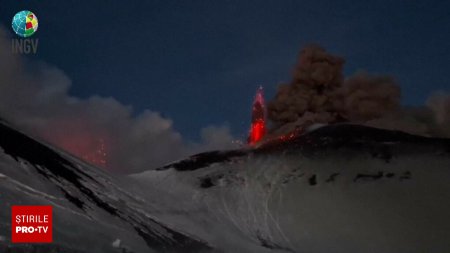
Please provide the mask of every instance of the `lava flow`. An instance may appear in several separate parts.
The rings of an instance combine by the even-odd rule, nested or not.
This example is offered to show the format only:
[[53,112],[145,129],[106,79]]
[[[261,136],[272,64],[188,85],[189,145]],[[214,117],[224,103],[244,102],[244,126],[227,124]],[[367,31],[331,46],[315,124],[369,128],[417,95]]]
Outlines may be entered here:
[[259,87],[256,94],[252,109],[252,118],[250,131],[248,139],[248,143],[251,145],[256,143],[259,141],[265,136],[266,132],[266,124],[265,109],[265,105],[263,95],[263,88]]

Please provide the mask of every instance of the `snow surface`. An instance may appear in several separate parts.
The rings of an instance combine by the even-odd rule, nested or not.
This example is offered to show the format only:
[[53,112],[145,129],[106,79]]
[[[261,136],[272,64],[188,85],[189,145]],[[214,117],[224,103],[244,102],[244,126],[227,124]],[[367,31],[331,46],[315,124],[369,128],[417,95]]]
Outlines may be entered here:
[[[43,149],[32,140],[0,126],[0,145],[5,152],[0,152],[0,210],[10,210],[10,205],[52,205],[54,209],[54,245],[16,245],[10,243],[9,232],[4,234],[5,240],[0,242],[0,252],[123,252],[358,252],[388,253],[409,252],[450,252],[450,183],[450,140],[429,139],[363,127],[342,126],[336,127],[325,126],[314,130],[289,143],[268,143],[255,150],[223,151],[200,154],[164,167],[119,179],[55,149]],[[10,211],[0,212],[0,231],[10,231]]]
[[[177,199],[178,219],[174,219],[175,211],[173,205],[166,203],[169,207],[159,217],[175,226],[191,232],[230,252],[234,252],[236,243],[252,252],[260,252],[261,249],[254,248],[250,245],[263,245],[267,248],[297,252],[447,252],[450,248],[448,237],[450,230],[450,194],[449,177],[450,159],[435,160],[431,157],[413,157],[401,159],[389,163],[379,160],[367,160],[361,157],[350,160],[336,158],[332,160],[310,160],[303,157],[251,157],[237,163],[214,165],[204,169],[187,172],[177,172],[173,170],[159,171],[150,171],[133,176],[146,187],[148,199],[166,201],[157,197],[169,188],[170,197],[166,199]],[[201,188],[202,179],[210,177],[214,185],[207,188]],[[358,174],[374,176],[366,178],[358,178]],[[378,179],[379,171],[383,171],[383,176]],[[186,215],[191,223],[186,223]]]

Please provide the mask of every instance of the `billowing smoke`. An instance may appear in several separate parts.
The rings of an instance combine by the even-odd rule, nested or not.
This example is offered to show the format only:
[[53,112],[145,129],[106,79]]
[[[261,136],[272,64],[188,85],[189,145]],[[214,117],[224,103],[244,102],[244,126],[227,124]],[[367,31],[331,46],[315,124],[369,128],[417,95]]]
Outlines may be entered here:
[[294,68],[292,80],[287,84],[281,84],[275,97],[268,105],[268,115],[273,124],[272,133],[285,133],[291,131],[297,127],[304,127],[314,123],[325,123],[350,122],[369,125],[376,127],[406,131],[411,133],[429,136],[449,136],[450,110],[450,96],[443,94],[432,96],[426,106],[419,108],[405,108],[400,105],[401,95],[401,90],[395,79],[389,76],[372,75],[365,72],[359,72],[347,78],[343,76],[344,59],[326,52],[323,48],[314,45],[307,47],[301,51],[297,64]]
[[341,58],[333,56],[325,52],[322,48],[316,46],[311,46],[301,51],[299,61],[294,70],[292,81],[288,84],[281,84],[275,98],[268,104],[268,116],[276,124],[281,125],[299,120],[302,116],[306,116],[310,120],[316,122],[331,122],[336,121],[339,117],[339,110],[342,106],[339,99],[339,91],[343,81],[342,68],[345,61]]
[[341,94],[344,105],[342,109],[343,117],[351,121],[365,121],[382,117],[382,116],[400,109],[400,89],[393,78],[386,76],[372,76],[366,73],[358,73],[346,79],[341,88]]
[[436,131],[438,136],[442,136],[450,138],[450,95],[443,93],[437,93],[428,98],[427,105],[431,110],[433,112]]
[[[29,62],[22,57],[12,54],[10,50],[0,50],[0,117],[10,122],[26,132],[50,143],[60,147],[77,156],[95,164],[120,173],[130,173],[154,168],[192,153],[214,148],[231,148],[233,139],[228,128],[224,126],[217,127],[209,126],[202,130],[201,134],[202,140],[199,144],[184,139],[174,128],[171,120],[162,117],[159,113],[147,110],[134,117],[132,107],[123,105],[113,98],[94,96],[87,99],[80,99],[69,95],[71,81],[61,70],[43,63]],[[0,49],[10,49],[10,40],[6,30],[0,27]]]

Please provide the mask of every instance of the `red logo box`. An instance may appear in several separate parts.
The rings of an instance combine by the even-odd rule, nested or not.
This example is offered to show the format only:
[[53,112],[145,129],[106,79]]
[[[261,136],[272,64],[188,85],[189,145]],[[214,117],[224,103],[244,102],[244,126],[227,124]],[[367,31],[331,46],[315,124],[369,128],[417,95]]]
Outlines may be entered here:
[[13,243],[52,243],[52,206],[12,206],[12,234],[11,238]]

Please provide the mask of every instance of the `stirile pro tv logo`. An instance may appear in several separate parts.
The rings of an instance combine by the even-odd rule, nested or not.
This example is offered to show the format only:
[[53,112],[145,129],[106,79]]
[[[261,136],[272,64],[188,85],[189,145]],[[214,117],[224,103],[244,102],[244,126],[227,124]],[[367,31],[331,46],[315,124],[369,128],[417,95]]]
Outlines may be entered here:
[[12,216],[12,220],[11,227],[12,231],[11,240],[14,243],[50,243],[53,241],[52,234],[52,206],[12,206],[11,210]]
[[29,54],[31,53],[36,54],[39,41],[38,39],[31,39],[30,37],[36,33],[38,29],[38,20],[36,15],[32,11],[24,10],[19,12],[13,17],[12,22],[12,28],[15,33],[22,38],[18,39],[12,39],[11,44],[13,53]]

